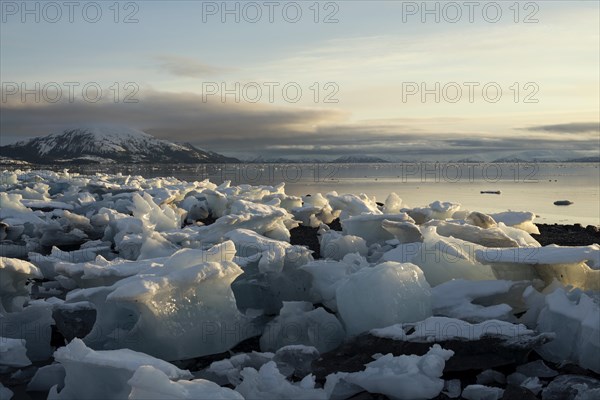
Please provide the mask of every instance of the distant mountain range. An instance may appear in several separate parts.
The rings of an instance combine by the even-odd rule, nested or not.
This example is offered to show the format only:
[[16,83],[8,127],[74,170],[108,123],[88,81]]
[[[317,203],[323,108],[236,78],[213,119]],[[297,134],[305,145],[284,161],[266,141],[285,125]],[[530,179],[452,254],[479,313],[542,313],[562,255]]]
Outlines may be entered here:
[[305,158],[301,159],[276,158],[270,159],[265,159],[262,157],[258,157],[247,162],[251,163],[262,163],[269,164],[273,163],[278,164],[297,163],[295,164],[304,163],[374,163],[390,163],[390,161],[378,157],[370,156],[342,156],[332,160],[314,159],[309,159]]
[[548,159],[534,159],[530,160],[513,157],[508,157],[497,159],[490,163],[551,163],[561,162],[566,163],[584,163],[593,162],[600,163],[600,156],[598,157],[587,157],[571,159],[564,160]]
[[344,156],[337,158],[330,162],[335,163],[389,163],[390,161],[377,157],[371,156]]
[[436,162],[449,164],[454,163],[464,164],[507,163],[600,163],[600,157],[587,157],[563,160],[549,159],[524,159],[516,157],[505,157],[496,159],[492,161],[488,161],[477,158],[466,158],[455,160],[446,161],[426,160],[388,160],[372,156],[343,156],[332,160],[314,159],[293,159],[281,158],[265,159],[261,157],[249,160],[244,162],[251,163],[276,164],[299,164],[322,163],[338,163],[355,164],[366,163],[371,164],[394,163],[436,163]]
[[214,152],[197,148],[188,143],[178,143],[156,138],[144,132],[126,127],[104,126],[93,126],[66,130],[62,132],[41,137],[36,137],[6,146],[0,146],[0,158],[18,160],[36,164],[48,164],[63,163],[67,164],[118,163],[227,163],[240,162],[236,159],[224,156]]
[[600,163],[600,156],[596,157],[588,157],[578,158],[574,159],[566,160],[566,162],[583,163]]
[[[154,137],[142,131],[122,126],[100,125],[80,127],[45,136],[32,138],[8,145],[0,146],[0,164],[22,165],[27,163],[36,164],[106,164],[123,163],[152,164],[239,163],[275,163],[280,164],[303,163],[338,163],[351,164],[412,163],[417,162],[432,163],[436,160],[392,160],[370,155],[353,155],[343,156],[333,159],[311,159],[266,158],[260,157],[244,161],[199,148],[189,143],[178,143]],[[600,163],[600,156],[565,159],[553,159],[554,154],[543,151],[539,152],[527,151],[487,161],[478,155],[447,162],[454,163],[512,163],[559,162]]]

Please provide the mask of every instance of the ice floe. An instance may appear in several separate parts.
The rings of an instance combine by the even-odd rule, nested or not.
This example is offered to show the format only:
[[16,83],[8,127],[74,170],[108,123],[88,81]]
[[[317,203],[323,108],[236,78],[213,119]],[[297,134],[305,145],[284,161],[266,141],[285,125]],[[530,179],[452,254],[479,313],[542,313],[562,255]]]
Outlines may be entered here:
[[135,372],[128,382],[131,387],[131,391],[128,397],[129,400],[158,400],[167,399],[195,400],[199,399],[224,400],[244,400],[241,394],[231,389],[221,387],[213,382],[202,379],[197,379],[189,381],[183,380],[176,382],[172,381],[168,375],[163,371],[151,365],[141,365]]
[[126,349],[103,351],[95,351],[89,348],[79,339],[75,339],[65,347],[58,348],[53,357],[65,368],[65,378],[64,387],[59,392],[57,386],[50,389],[49,399],[96,399],[127,398],[132,389],[128,381],[141,366],[150,366],[162,372],[170,379],[183,379],[193,377],[188,371],[183,371],[173,365],[145,354]]
[[[203,181],[188,182],[172,177],[145,178],[120,174],[83,175],[66,171],[18,170],[2,173],[0,185],[0,361],[1,395],[4,399],[27,390],[52,399],[72,398],[279,399],[344,399],[367,392],[395,399],[433,398],[440,395],[470,399],[493,399],[525,393],[545,399],[593,399],[600,392],[600,338],[600,246],[543,246],[531,235],[539,233],[533,212],[509,211],[489,214],[462,208],[459,203],[438,201],[411,208],[394,192],[381,203],[367,194],[317,193],[300,197],[287,194],[284,184],[259,186]],[[538,356],[526,358],[534,349]]]
[[[364,390],[373,393],[379,393],[394,399],[426,399],[435,397],[441,392],[444,386],[444,382],[441,378],[445,363],[454,353],[450,350],[446,350],[437,345],[433,345],[427,354],[421,356],[411,355],[393,356],[392,354],[382,355],[375,360],[367,364],[364,371],[346,374],[342,373],[328,376],[325,388],[330,394],[331,398],[335,398],[335,392],[340,390],[339,386],[346,384],[355,385],[354,394]],[[345,388],[348,394],[352,395],[352,388]]]
[[533,328],[541,332],[551,332],[556,335],[555,339],[541,347],[538,352],[547,359],[555,362],[568,361],[575,362],[584,367],[600,373],[600,304],[597,296],[592,297],[579,290],[567,291],[561,287],[546,295],[541,294],[531,287],[525,291],[526,300],[530,306],[528,313],[523,317],[530,321]]
[[31,363],[26,354],[25,340],[21,339],[15,339],[0,337],[0,365],[11,367],[22,367],[30,365]]
[[232,281],[243,272],[239,266],[231,261],[235,253],[235,246],[229,241],[207,251],[183,249],[171,256],[162,267],[151,268],[143,273],[120,280],[111,286],[83,289],[71,292],[67,297],[68,302],[90,301],[97,309],[97,318],[93,329],[85,339],[90,346],[100,349],[112,349],[126,347],[169,360],[184,359],[224,351],[248,337],[255,335],[257,331],[251,320],[238,310],[231,286]]
[[401,322],[414,322],[422,320],[431,315],[431,290],[420,269],[413,264],[406,263],[386,262],[371,268],[363,268],[359,270],[338,286],[336,290],[336,301],[338,310],[348,335],[355,335],[373,329],[387,326]]

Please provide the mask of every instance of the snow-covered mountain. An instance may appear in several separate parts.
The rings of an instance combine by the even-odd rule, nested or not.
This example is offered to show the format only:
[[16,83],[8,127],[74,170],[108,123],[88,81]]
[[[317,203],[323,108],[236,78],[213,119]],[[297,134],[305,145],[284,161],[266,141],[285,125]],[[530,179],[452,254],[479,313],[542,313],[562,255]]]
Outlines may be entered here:
[[126,127],[118,126],[101,125],[97,126],[80,127],[41,137],[36,137],[13,144],[0,147],[0,156],[42,164],[61,162],[82,163],[111,163],[115,162],[136,163],[208,163],[237,162],[238,160],[221,155],[217,153],[197,148],[188,143],[176,143],[166,140],[156,138],[142,131]]

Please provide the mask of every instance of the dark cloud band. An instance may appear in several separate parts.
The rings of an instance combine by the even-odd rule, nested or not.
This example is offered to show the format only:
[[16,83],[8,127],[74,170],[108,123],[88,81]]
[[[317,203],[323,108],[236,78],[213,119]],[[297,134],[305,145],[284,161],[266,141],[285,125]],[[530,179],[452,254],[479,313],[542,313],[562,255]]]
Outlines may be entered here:
[[345,124],[348,116],[341,111],[254,104],[224,104],[219,101],[203,102],[201,95],[186,93],[170,93],[145,90],[138,103],[125,104],[108,101],[90,104],[86,102],[39,104],[5,103],[0,121],[2,145],[19,138],[44,135],[70,127],[92,123],[121,124],[141,129],[157,137],[182,142],[189,142],[197,146],[243,159],[251,159],[259,155],[268,158],[290,157],[301,158],[329,158],[347,155],[374,155],[393,160],[423,158],[442,161],[477,156],[493,159],[499,155],[529,151],[544,151],[558,159],[598,152],[600,146],[594,136],[584,135],[577,140],[564,141],[559,135],[542,135],[541,132],[588,132],[599,127],[597,123],[576,123],[533,127],[526,130],[540,134],[525,136],[518,132],[500,137],[487,134],[468,134],[453,132],[427,132],[415,126],[403,125],[401,120]]

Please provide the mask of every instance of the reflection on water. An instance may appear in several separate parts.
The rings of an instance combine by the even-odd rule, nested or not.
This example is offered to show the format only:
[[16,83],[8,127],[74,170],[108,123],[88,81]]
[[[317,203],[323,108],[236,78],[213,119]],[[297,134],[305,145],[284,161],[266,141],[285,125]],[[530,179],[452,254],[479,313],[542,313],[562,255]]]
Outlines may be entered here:
[[[166,165],[92,165],[70,166],[68,170],[85,174],[104,173],[132,175],[140,175],[146,178],[165,176],[171,176],[188,181],[209,179],[218,184],[228,180],[233,184],[272,185],[285,182],[287,194],[304,195],[310,193],[336,191],[340,193],[365,193],[382,201],[392,191],[397,193],[408,206],[424,206],[435,200],[459,202],[464,208],[486,212],[513,210],[533,211],[539,215],[538,221],[550,223],[575,223],[600,225],[600,170],[596,163],[421,163],[341,164],[318,163],[314,164],[210,164],[192,165],[188,164]],[[557,200],[569,200],[575,203],[569,206],[556,206],[552,203]],[[502,194],[482,194],[481,191],[500,191]],[[50,169],[61,169],[64,167],[46,167]]]

